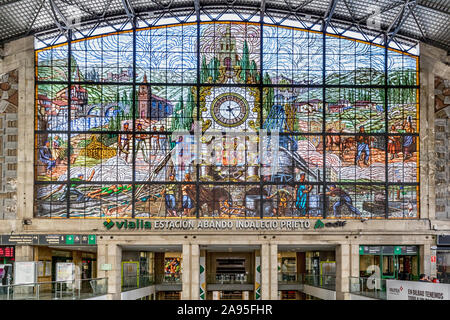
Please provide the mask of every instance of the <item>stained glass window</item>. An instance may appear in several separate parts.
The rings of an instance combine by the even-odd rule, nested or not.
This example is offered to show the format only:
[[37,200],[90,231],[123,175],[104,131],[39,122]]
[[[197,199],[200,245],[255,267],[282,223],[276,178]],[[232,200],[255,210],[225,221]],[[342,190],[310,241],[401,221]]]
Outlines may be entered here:
[[418,188],[419,184],[418,165],[418,98],[417,57],[374,44],[315,31],[250,22],[201,22],[142,28],[81,39],[36,51],[36,80],[35,173],[36,189],[35,214],[39,217],[108,217],[287,218],[419,218]]

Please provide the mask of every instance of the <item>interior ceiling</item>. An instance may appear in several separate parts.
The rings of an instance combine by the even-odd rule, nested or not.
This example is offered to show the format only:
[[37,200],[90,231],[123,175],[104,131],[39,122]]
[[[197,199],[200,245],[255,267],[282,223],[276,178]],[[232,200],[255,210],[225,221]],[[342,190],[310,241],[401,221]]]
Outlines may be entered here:
[[[450,51],[450,0],[265,0],[261,1],[257,0],[0,0],[0,43],[30,35],[46,36],[48,38],[61,36],[74,27],[71,21],[77,21],[76,30],[89,35],[89,29],[141,20],[158,20],[162,17],[178,17],[187,16],[196,21],[196,17],[204,15],[213,20],[229,13],[240,14],[245,19],[265,17],[265,21],[279,22],[288,19],[319,24],[329,32],[334,28],[338,28],[371,34],[381,33],[388,44],[392,41],[403,43],[413,39],[412,46],[419,41]],[[371,22],[376,22],[375,26],[368,27]]]

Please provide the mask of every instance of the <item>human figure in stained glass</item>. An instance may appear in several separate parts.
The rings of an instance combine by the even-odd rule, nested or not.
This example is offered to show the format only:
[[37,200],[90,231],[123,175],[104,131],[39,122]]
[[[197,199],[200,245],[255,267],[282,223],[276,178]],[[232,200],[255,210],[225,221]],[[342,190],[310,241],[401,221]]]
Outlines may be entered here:
[[153,126],[152,131],[154,132],[150,137],[150,154],[154,155],[157,154],[157,153],[160,148],[159,140],[159,136],[160,135],[156,134],[157,128],[156,126]]
[[[130,146],[130,141],[132,138],[132,136],[131,131],[130,133],[122,134],[119,135],[119,139],[118,143],[119,149],[119,155],[125,153],[125,161],[128,162],[128,158]],[[124,125],[124,131],[130,131],[128,122],[125,122]]]
[[[76,202],[77,201],[83,201],[88,199],[88,197],[86,197],[84,193],[79,190],[80,184],[71,183],[70,188],[70,194],[73,194],[77,196]],[[80,174],[75,178],[71,178],[70,181],[73,182],[80,182],[87,181],[87,182],[91,181],[95,173],[95,170],[92,170],[90,177],[87,179],[84,178],[84,174]],[[66,183],[65,185],[61,185],[56,191],[57,192],[62,189],[61,188],[65,187],[64,188],[61,195],[58,200],[59,201],[64,201],[67,195],[67,190],[68,186]]]
[[142,133],[143,132],[143,128],[141,123],[138,123],[137,126],[137,130],[138,132],[136,136],[136,142],[137,142],[135,154],[137,155],[139,151],[142,151],[144,161],[149,162],[148,152],[147,151],[147,147],[146,143],[147,135]]
[[161,150],[163,151],[167,149],[166,144],[167,139],[165,135],[163,133],[165,130],[164,125],[162,125],[159,130],[162,134],[161,133],[158,137],[158,143]]
[[312,189],[312,185],[307,186],[304,182],[305,182],[305,173],[301,173],[300,178],[301,185],[300,183],[297,189],[297,191],[296,206],[299,211],[300,216],[306,216],[307,208],[308,194]]
[[364,164],[367,165],[370,157],[370,143],[373,138],[362,134],[366,133],[365,132],[364,126],[360,126],[359,131],[362,135],[358,135],[356,139],[357,141],[357,151],[356,162],[359,166],[359,162],[361,159],[362,153],[364,153]]
[[274,216],[285,216],[289,201],[290,195],[288,191],[284,189],[279,189],[273,194],[265,198],[268,200],[272,199],[273,197],[277,196],[277,207],[273,207],[272,211]]
[[52,141],[52,151],[51,149],[52,156],[57,163],[60,161],[58,160],[62,152],[61,147],[61,140],[59,136],[55,136],[53,140]]
[[[192,186],[187,184],[182,186],[182,202],[183,212],[185,216],[190,216],[190,212],[191,210],[194,206],[193,201],[190,196],[188,192],[188,189]],[[190,182],[191,178],[189,173],[185,173],[185,182]]]
[[[411,135],[405,135],[403,141],[403,157],[405,160],[411,157],[412,157],[412,153],[414,146],[414,137]],[[403,125],[403,130],[404,128],[405,133],[413,133],[414,129],[412,128],[412,124],[411,117],[408,117],[408,118]]]
[[333,206],[334,216],[340,216],[341,214],[340,209],[341,211],[341,207],[345,205],[352,212],[357,215],[361,215],[361,213],[357,208],[352,205],[352,200],[350,196],[342,189],[335,186],[336,185],[331,185],[330,187],[330,191],[325,193],[325,195],[331,196],[335,196],[339,197],[338,202],[337,200]]
[[45,164],[46,166],[47,164],[46,171],[47,175],[51,175],[51,173],[56,164],[56,160],[53,157],[49,147],[50,147],[50,143],[49,141],[45,141],[44,145],[40,147],[39,152],[39,160]]
[[[165,195],[165,199],[166,209],[169,215],[174,217],[177,216],[176,209],[176,202],[175,195],[177,186],[176,185],[172,183],[173,184],[167,184],[165,188],[161,193],[161,196]],[[174,174],[170,174],[169,178],[169,182],[171,182],[175,181],[175,176]]]
[[[388,144],[387,149],[388,147],[388,153],[391,154],[391,158],[389,159],[393,160],[395,156],[397,159],[398,157],[398,153],[400,150],[400,146],[398,138],[394,136],[389,136],[388,139]],[[396,129],[395,125],[392,125],[391,128],[391,133],[396,133]]]

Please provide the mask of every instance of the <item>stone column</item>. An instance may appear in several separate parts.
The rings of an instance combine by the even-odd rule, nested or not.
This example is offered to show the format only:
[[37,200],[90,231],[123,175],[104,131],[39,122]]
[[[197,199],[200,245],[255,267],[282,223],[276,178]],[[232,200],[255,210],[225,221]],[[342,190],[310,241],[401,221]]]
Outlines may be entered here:
[[350,247],[350,273],[349,286],[352,285],[354,289],[358,289],[359,287],[359,281],[358,279],[360,275],[360,263],[359,248],[359,244],[351,244]]
[[191,244],[191,272],[190,270],[191,276],[191,295],[190,299],[193,300],[199,300],[200,294],[200,252],[199,245],[197,244]]
[[420,170],[421,218],[435,220],[436,198],[436,182],[435,178],[436,168],[435,131],[435,76],[439,76],[447,80],[450,75],[450,67],[446,64],[447,56],[447,51],[422,43],[420,45],[420,141]]
[[15,246],[15,261],[19,262],[34,261],[34,248],[33,246],[25,245],[17,245],[19,246]]
[[276,244],[271,244],[270,247],[270,283],[271,287],[270,292],[270,299],[273,300],[278,300],[278,245]]
[[336,247],[336,300],[350,300],[349,291],[349,282],[351,262],[350,253],[350,244],[341,244]]
[[271,261],[270,256],[270,246],[267,242],[267,244],[262,244],[261,247],[261,294],[262,300],[269,300],[271,297],[270,286],[271,288],[270,269],[270,265]]
[[432,270],[431,267],[431,254],[432,256],[431,247],[431,243],[427,243],[422,246],[420,246],[420,254],[419,258],[421,259],[420,264],[420,273],[423,273],[429,277],[436,277],[437,275],[437,271],[436,269]]
[[189,244],[183,244],[182,249],[182,260],[181,264],[182,278],[182,286],[181,299],[184,300],[190,300],[192,291],[191,290],[191,276],[192,272],[191,267],[191,245]]
[[[121,273],[122,251],[121,247],[116,244],[97,244],[97,276],[100,278],[107,278],[108,290],[107,292],[108,296],[108,300],[121,300]],[[111,264],[111,270],[105,271],[100,269],[103,264]]]

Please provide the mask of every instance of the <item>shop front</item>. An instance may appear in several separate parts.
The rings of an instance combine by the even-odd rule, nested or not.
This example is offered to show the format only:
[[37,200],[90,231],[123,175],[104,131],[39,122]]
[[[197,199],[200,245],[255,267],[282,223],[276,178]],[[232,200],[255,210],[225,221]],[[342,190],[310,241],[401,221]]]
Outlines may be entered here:
[[420,264],[419,250],[418,246],[375,246],[361,245],[359,250],[360,258],[360,278],[368,278],[374,274],[379,275],[380,279],[414,280],[419,280]]

